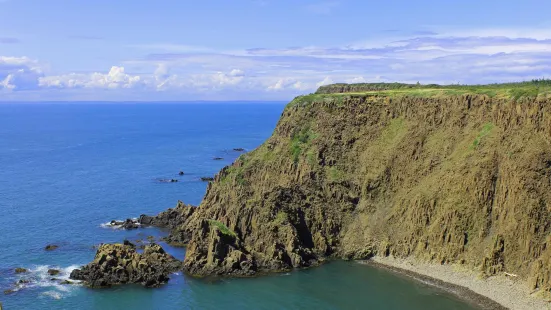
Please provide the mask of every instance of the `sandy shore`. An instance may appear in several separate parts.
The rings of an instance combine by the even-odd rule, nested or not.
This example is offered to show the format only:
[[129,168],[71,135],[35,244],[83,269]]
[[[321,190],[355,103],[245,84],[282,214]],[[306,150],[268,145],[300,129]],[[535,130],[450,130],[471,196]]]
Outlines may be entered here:
[[390,257],[375,257],[370,260],[361,263],[370,264],[409,276],[428,284],[437,286],[446,290],[479,306],[484,309],[507,309],[521,310],[528,309],[532,310],[543,309],[551,309],[551,303],[532,295],[525,283],[514,277],[508,277],[504,275],[496,276],[484,279],[480,277],[476,272],[470,271],[460,266],[430,264],[417,262],[411,259],[398,259]]

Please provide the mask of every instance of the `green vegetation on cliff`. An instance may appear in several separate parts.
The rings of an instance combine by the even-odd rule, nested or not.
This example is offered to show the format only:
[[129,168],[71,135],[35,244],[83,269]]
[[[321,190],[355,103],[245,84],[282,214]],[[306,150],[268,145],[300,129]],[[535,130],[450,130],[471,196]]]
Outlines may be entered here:
[[341,103],[350,98],[355,97],[378,96],[393,98],[398,98],[407,96],[412,97],[439,98],[448,96],[467,95],[485,95],[491,98],[517,100],[535,98],[539,96],[546,97],[551,97],[551,80],[543,79],[526,82],[480,85],[447,85],[427,84],[379,83],[341,84],[334,84],[320,87],[315,93],[297,97],[291,102],[289,106],[309,104],[313,102],[328,102]]

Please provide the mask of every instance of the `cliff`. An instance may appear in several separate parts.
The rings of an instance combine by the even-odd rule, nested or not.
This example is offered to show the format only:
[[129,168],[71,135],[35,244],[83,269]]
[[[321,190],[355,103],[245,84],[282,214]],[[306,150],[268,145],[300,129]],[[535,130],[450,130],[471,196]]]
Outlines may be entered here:
[[208,186],[204,199],[193,213],[183,203],[174,210],[186,215],[173,227],[170,240],[188,245],[185,263],[186,272],[196,275],[224,274],[243,275],[316,265],[328,258],[366,259],[375,255],[405,257],[445,264],[459,263],[489,275],[505,272],[517,274],[534,288],[548,291],[551,287],[551,105],[550,87],[536,82],[516,86],[458,87],[413,87],[331,86],[322,88],[315,94],[295,98],[284,110],[272,136],[259,147],[223,169]]

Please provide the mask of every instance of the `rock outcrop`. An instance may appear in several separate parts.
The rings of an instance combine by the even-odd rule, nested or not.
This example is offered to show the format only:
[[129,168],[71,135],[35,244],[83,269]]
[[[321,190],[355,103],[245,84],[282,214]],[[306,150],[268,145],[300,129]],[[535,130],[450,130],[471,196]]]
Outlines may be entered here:
[[156,244],[150,244],[146,246],[141,254],[136,251],[135,246],[128,242],[124,244],[104,244],[99,247],[93,261],[80,269],[73,270],[70,275],[71,279],[84,281],[85,284],[93,288],[109,287],[113,285],[132,283],[140,284],[146,287],[157,287],[167,282],[171,273],[178,271],[182,269],[182,263],[164,251],[162,247]]
[[[548,292],[551,288],[551,218],[551,99],[548,95],[511,97],[489,93],[419,92],[414,94],[321,94],[325,92],[370,91],[369,86],[341,86],[322,88],[318,94],[295,98],[285,109],[272,136],[258,148],[239,157],[233,164],[222,169],[208,185],[203,201],[192,213],[170,224],[172,241],[188,245],[184,270],[195,275],[221,274],[242,275],[316,265],[331,257],[350,259],[366,259],[376,255],[410,256],[430,262],[462,264],[487,275],[503,272],[513,273],[530,283],[531,288]],[[383,85],[381,89],[394,89]]]

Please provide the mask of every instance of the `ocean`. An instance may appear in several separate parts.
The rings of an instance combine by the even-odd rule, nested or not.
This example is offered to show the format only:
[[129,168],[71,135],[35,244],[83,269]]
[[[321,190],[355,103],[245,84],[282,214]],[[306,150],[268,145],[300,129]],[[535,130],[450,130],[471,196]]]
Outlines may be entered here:
[[[148,289],[132,285],[96,290],[77,285],[62,285],[47,274],[48,268],[60,269],[59,279],[67,279],[71,270],[92,261],[97,244],[164,236],[167,232],[154,228],[127,231],[110,228],[103,225],[113,219],[124,219],[145,214],[154,214],[176,205],[177,200],[197,205],[205,194],[206,185],[199,177],[212,176],[240,155],[234,148],[254,149],[270,136],[284,107],[284,103],[198,102],[194,103],[8,103],[0,104],[0,269],[0,291],[15,290],[6,294],[0,292],[0,301],[6,309],[327,309],[476,309],[469,304],[444,291],[387,271],[353,262],[332,262],[320,267],[248,279],[201,280],[175,273],[168,284],[160,288]],[[161,242],[165,249],[179,259],[184,259],[186,249],[170,247]],[[60,247],[52,252],[43,250],[49,243]],[[28,274],[14,274],[17,267],[29,269]],[[16,287],[13,283],[22,279],[31,281]],[[173,178],[180,182],[165,183],[158,180]]]

